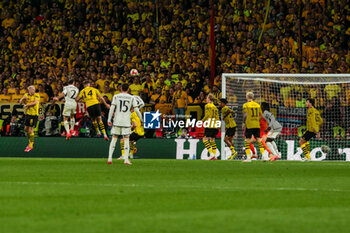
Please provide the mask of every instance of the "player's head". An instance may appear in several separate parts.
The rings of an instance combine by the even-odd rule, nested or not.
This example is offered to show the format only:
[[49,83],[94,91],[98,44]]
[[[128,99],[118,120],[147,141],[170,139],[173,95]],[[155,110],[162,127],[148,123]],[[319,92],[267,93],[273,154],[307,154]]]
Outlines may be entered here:
[[121,91],[123,92],[127,92],[129,88],[129,85],[125,83],[121,85]]
[[35,93],[35,86],[32,85],[28,87],[28,93],[32,95]]
[[90,87],[91,85],[91,84],[90,80],[85,80],[83,84],[85,88],[86,87]]
[[207,97],[207,102],[209,103],[213,103],[215,100],[215,96],[211,94],[208,94]]
[[68,84],[72,85],[76,82],[75,81],[74,79],[70,79],[69,81],[68,79]]
[[266,111],[264,110],[270,111],[270,108],[269,103],[265,102],[263,102],[262,101],[261,106],[262,111]]
[[307,98],[306,105],[308,107],[314,107],[315,105],[315,100],[310,98],[308,100]]
[[249,102],[249,100],[253,100],[254,98],[254,93],[253,92],[249,92],[246,94],[246,98]]
[[220,104],[219,102],[220,107],[222,107],[226,106],[227,102],[228,103],[226,99],[222,98],[221,100],[220,98]]

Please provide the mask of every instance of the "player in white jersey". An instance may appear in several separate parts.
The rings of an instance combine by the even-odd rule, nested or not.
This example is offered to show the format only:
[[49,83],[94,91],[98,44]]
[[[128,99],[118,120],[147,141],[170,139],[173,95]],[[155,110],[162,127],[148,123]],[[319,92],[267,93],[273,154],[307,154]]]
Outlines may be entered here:
[[270,161],[274,161],[279,158],[280,158],[280,154],[278,150],[277,146],[274,140],[278,137],[282,130],[282,125],[275,119],[274,115],[270,112],[270,108],[268,103],[264,102],[261,105],[263,119],[264,118],[268,124],[268,128],[265,131],[266,134],[268,132],[266,143],[272,154],[271,158],[270,156]]
[[[124,164],[132,164],[129,160],[129,137],[131,133],[130,126],[131,128],[130,116],[131,118],[131,108],[133,107],[135,112],[139,117],[142,122],[142,117],[138,107],[136,99],[132,95],[128,94],[129,87],[128,84],[123,84],[121,87],[121,93],[114,95],[108,117],[108,125],[112,127],[111,133],[112,135],[112,139],[110,144],[108,160],[108,164],[112,164],[112,157],[115,147],[119,135],[123,136],[124,142]],[[111,121],[114,114],[113,123]]]
[[[58,101],[62,98],[64,97],[65,98],[65,102],[64,109],[62,114],[64,119],[64,127],[67,133],[66,140],[68,140],[71,138],[73,131],[74,133],[75,118],[77,103],[75,99],[78,95],[79,94],[79,90],[75,85],[75,81],[73,80],[69,80],[68,83],[69,85],[64,87],[62,93],[57,97],[53,97],[54,101]],[[70,116],[70,130],[69,127],[68,120]]]

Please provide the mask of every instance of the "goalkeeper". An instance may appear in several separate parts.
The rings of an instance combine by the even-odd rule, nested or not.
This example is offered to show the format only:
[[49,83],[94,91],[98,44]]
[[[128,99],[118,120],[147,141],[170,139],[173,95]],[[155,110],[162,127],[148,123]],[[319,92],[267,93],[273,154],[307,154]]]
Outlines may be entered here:
[[306,131],[305,132],[301,138],[299,142],[305,156],[302,161],[309,161],[311,160],[310,153],[310,145],[309,140],[314,137],[318,138],[320,137],[319,128],[323,121],[318,110],[314,108],[315,100],[313,99],[308,99],[306,102],[306,107],[308,108],[307,113]]

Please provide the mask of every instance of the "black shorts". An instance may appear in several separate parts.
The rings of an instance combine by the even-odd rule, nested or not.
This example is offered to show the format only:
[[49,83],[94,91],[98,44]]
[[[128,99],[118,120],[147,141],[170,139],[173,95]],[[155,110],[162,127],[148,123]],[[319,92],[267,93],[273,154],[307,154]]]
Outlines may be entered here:
[[233,137],[234,136],[236,131],[236,127],[232,127],[234,128],[226,128],[226,136],[231,137]]
[[317,135],[313,132],[307,131],[303,134],[302,138],[306,141],[308,141],[312,138],[316,136]]
[[130,141],[135,141],[135,142],[141,138],[144,137],[137,134],[138,133],[133,132],[130,136]]
[[38,120],[38,116],[29,115],[25,115],[24,122],[25,126],[31,127],[35,128],[37,124]]
[[247,139],[251,139],[253,135],[256,138],[260,138],[260,128],[252,128],[250,129],[245,129],[245,136]]
[[218,129],[214,128],[205,128],[204,135],[206,137],[215,138],[218,133]]
[[101,108],[100,104],[96,104],[94,105],[93,105],[87,108],[87,110],[89,114],[90,118],[96,118],[100,116],[101,116]]

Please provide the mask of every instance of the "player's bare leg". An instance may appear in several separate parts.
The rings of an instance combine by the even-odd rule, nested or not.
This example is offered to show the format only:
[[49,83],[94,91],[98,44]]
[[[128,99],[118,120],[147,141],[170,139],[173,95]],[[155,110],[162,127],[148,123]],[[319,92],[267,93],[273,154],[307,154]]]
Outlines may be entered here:
[[128,165],[132,165],[132,164],[129,160],[129,136],[124,136],[124,164]]
[[109,151],[108,162],[107,162],[108,164],[112,164],[112,159],[115,148],[116,142],[117,144],[118,136],[113,135],[112,138],[112,139],[110,143]]
[[267,134],[264,134],[261,139],[261,143],[262,143],[264,148],[269,154],[270,156],[272,154],[271,150],[269,148],[266,143],[267,138]]

